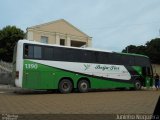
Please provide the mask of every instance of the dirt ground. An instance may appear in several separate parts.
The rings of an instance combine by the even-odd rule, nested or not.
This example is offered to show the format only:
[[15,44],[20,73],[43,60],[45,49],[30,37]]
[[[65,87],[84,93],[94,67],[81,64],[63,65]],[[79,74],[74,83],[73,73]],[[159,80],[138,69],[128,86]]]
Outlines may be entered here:
[[47,92],[27,92],[15,93],[11,91],[1,90],[0,91],[0,113],[7,113],[28,114],[125,114],[152,114],[156,105],[158,98],[160,95],[160,89],[159,91],[153,90],[149,89],[151,90],[131,91],[122,91],[112,90],[94,91],[87,93],[77,93],[63,94]]
[[131,114],[138,115],[152,115],[160,95],[160,90],[158,91],[151,89],[144,89],[140,91],[129,91],[125,90],[121,91],[115,90],[100,90],[92,91],[88,93],[79,93],[61,94],[56,92],[36,91],[19,91],[15,93],[15,89],[12,89],[4,87],[0,87],[0,119],[5,120],[12,120],[10,119],[19,120],[75,120],[117,120],[118,115],[122,115],[127,114],[131,115],[133,120],[133,115]]

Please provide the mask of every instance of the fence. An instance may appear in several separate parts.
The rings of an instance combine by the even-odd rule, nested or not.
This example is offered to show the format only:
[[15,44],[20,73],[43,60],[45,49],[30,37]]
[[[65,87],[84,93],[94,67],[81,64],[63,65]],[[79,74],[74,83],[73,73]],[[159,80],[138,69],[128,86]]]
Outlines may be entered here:
[[12,67],[13,69],[12,63],[5,62],[1,60],[0,63],[0,73],[5,72],[6,73],[10,72],[8,73],[12,72]]
[[12,64],[11,63],[3,62],[5,61],[0,61],[0,84],[10,84],[12,80]]
[[12,80],[12,74],[10,73],[0,73],[0,84],[5,84],[6,85],[11,84]]

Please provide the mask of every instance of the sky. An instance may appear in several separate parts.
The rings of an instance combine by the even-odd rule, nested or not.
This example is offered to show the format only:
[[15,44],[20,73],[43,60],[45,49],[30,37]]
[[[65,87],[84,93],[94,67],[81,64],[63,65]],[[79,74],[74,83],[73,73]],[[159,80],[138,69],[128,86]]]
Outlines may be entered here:
[[0,0],[0,29],[8,25],[15,25],[25,31],[26,31],[26,28],[32,26],[52,21],[60,19],[64,19],[91,37],[92,37],[92,44],[94,48],[106,50],[110,50],[120,52],[127,46],[132,44],[133,45],[144,45],[146,42],[151,40],[160,36],[160,0]]

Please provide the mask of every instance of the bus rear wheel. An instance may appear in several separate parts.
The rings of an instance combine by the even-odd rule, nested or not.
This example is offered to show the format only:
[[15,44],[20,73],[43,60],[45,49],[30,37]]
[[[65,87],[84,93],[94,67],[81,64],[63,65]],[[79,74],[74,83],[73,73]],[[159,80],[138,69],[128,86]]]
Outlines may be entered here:
[[88,92],[89,86],[89,82],[86,80],[80,80],[78,83],[78,88],[79,92],[83,93]]
[[140,90],[142,86],[140,81],[138,80],[137,79],[134,83],[134,89],[136,90]]
[[64,79],[60,81],[59,86],[59,91],[64,94],[69,93],[72,91],[73,87],[73,86],[72,82],[68,79]]

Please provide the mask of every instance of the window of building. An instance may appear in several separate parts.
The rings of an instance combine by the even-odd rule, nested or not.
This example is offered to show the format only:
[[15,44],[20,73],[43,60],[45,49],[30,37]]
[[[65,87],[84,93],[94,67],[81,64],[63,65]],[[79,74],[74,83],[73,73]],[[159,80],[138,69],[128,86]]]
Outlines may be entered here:
[[81,47],[86,45],[86,42],[78,41],[71,40],[71,46],[76,47]]
[[47,45],[48,41],[48,37],[44,36],[41,36],[41,43],[46,43]]
[[65,43],[65,39],[60,39],[60,45],[63,45],[64,47]]

